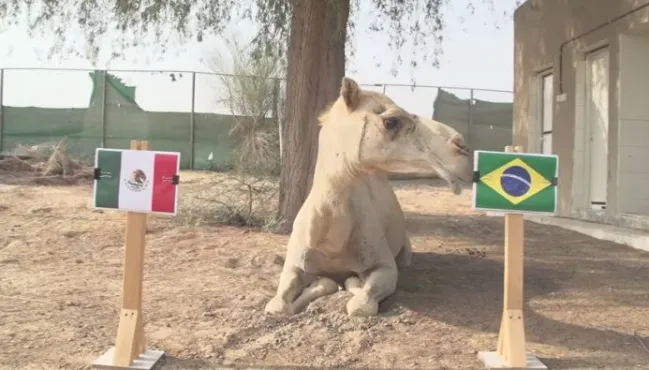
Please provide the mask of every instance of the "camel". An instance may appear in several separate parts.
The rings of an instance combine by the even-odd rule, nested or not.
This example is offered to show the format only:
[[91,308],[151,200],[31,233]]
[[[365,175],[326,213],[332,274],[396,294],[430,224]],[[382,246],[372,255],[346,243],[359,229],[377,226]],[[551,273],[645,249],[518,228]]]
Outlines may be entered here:
[[352,295],[346,306],[348,316],[372,316],[378,314],[379,303],[395,292],[399,269],[411,265],[412,249],[403,214],[395,193],[387,177],[387,173],[423,172],[433,170],[443,178],[455,194],[461,194],[463,183],[470,182],[471,166],[468,149],[460,135],[444,127],[436,128],[436,121],[423,122],[421,118],[406,111],[384,94],[363,89],[351,78],[343,77],[339,96],[318,118],[320,123],[319,144],[312,188],[294,221],[276,294],[265,306],[265,313],[289,315],[302,311],[315,299],[337,292],[342,284]]

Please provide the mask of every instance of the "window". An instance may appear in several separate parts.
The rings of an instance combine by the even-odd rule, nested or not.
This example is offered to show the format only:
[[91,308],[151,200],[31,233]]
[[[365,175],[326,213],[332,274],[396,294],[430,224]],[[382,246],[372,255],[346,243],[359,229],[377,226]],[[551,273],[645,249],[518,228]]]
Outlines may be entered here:
[[553,75],[550,73],[540,75],[541,95],[541,105],[540,110],[541,120],[541,146],[543,154],[552,154],[552,140],[553,118]]

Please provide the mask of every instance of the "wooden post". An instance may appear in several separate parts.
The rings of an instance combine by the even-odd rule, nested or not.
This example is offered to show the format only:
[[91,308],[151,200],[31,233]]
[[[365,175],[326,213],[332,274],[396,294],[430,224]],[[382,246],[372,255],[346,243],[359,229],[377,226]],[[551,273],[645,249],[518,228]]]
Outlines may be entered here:
[[[545,365],[534,356],[528,356],[526,352],[526,346],[523,309],[524,255],[524,214],[507,213],[503,216],[505,220],[504,271],[504,289],[503,310],[497,346],[497,351],[480,352],[479,357],[488,369],[548,369]],[[507,146],[504,152],[522,152],[522,148],[518,146],[514,148]]]
[[[93,365],[98,368],[113,369],[151,369],[163,355],[163,351],[147,350],[144,333],[144,321],[142,310],[143,273],[145,244],[147,225],[147,213],[127,212],[126,217],[124,264],[122,307],[120,314],[115,346],[98,358]],[[149,143],[145,141],[131,140],[131,150],[149,150]]]
[[[523,315],[523,270],[524,260],[523,256],[524,240],[524,219],[522,214],[507,213],[504,217],[505,221],[504,271],[504,299],[502,320],[498,343],[498,352],[508,366],[521,368],[526,366],[525,337]],[[521,152],[518,146],[515,151],[509,146],[504,149],[508,152]]]

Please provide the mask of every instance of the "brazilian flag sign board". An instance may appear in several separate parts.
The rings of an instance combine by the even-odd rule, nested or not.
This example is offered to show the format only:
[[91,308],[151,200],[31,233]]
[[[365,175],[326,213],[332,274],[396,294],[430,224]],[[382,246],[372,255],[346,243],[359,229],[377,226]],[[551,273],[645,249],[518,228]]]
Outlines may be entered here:
[[552,155],[509,152],[483,151],[476,150],[474,156],[473,203],[473,210],[483,210],[514,213],[533,213],[554,214],[557,210],[558,193],[557,189],[558,169],[558,155]]

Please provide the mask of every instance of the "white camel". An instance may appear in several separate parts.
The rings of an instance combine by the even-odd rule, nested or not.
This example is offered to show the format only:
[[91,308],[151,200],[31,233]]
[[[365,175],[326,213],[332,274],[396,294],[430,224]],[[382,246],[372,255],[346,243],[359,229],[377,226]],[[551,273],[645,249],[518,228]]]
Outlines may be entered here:
[[398,267],[408,266],[411,262],[412,248],[405,224],[403,212],[387,177],[387,172],[400,173],[434,171],[447,181],[451,189],[458,195],[462,190],[461,183],[470,181],[471,164],[461,135],[439,122],[422,119],[404,110],[384,94],[362,89],[354,80],[346,77],[342,80],[340,96],[320,117],[319,145],[312,189],[296,217],[287,247],[285,262],[280,277],[276,295],[266,304],[265,311],[269,313],[293,314],[302,310],[314,299],[337,292],[341,284],[354,295],[347,303],[347,315],[368,316],[378,314],[378,303],[395,292],[398,276]]

